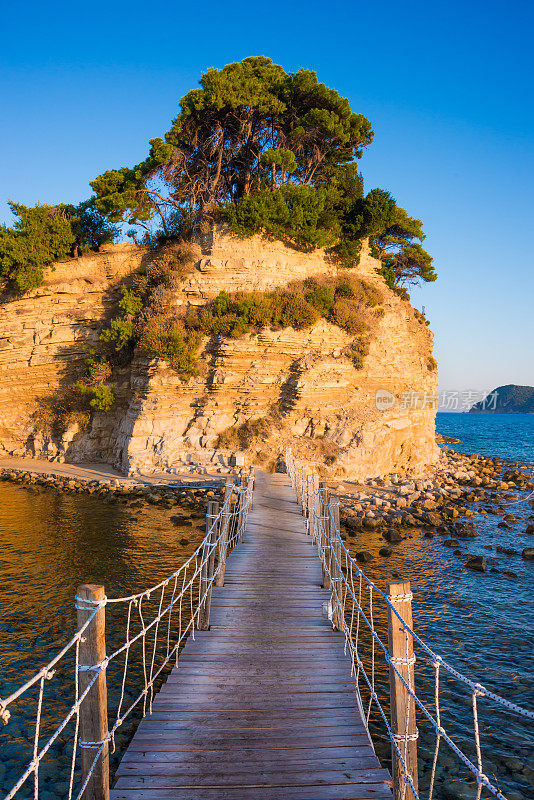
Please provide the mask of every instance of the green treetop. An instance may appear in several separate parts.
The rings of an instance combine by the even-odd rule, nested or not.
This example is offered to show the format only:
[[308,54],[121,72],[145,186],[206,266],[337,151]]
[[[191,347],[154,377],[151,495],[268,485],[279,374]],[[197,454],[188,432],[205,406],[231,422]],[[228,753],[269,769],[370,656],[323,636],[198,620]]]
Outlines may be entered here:
[[373,253],[382,260],[383,267],[381,271],[387,282],[391,287],[398,286],[404,288],[408,285],[421,281],[432,282],[438,278],[432,263],[433,259],[421,244],[426,238],[422,228],[421,220],[410,217],[404,209],[396,204],[390,217],[384,225],[370,239]]
[[179,112],[164,140],[152,139],[148,159],[135,167],[108,171],[90,183],[97,197],[97,207],[114,221],[122,219],[143,224],[155,214],[159,215],[164,226],[173,208],[181,211],[185,208],[201,218],[218,207],[237,202],[267,186],[274,187],[278,171],[279,183],[314,186],[331,181],[371,143],[373,135],[370,123],[363,115],[352,113],[348,101],[318,81],[316,74],[307,70],[289,73],[266,57],[252,57],[217,70],[208,70],[201,78],[200,87],[188,93],[182,100]]
[[151,139],[148,157],[138,165],[109,171],[92,181],[97,209],[114,223],[123,222],[146,229],[145,242],[153,242],[153,219],[160,219],[160,237],[187,236],[206,219],[223,218],[239,235],[248,236],[262,232],[304,249],[328,247],[347,267],[357,262],[363,239],[370,238],[373,253],[383,258],[383,273],[391,286],[401,286],[417,280],[435,280],[432,259],[420,245],[424,237],[419,221],[409,217],[386,190],[374,189],[364,196],[362,178],[358,170],[358,160],[373,138],[373,131],[366,117],[351,110],[348,100],[318,81],[315,72],[303,69],[291,74],[262,55],[208,71],[201,76],[200,86],[182,97],[179,111],[164,139]]

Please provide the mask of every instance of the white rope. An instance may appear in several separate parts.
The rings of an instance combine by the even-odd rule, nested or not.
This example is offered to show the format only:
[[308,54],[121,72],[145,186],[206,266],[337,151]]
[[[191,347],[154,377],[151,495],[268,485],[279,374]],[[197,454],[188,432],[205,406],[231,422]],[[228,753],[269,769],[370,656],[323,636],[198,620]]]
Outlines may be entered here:
[[403,602],[412,601],[413,597],[413,593],[411,592],[406,594],[390,595],[386,595],[388,601],[392,604]]
[[405,743],[403,742],[408,742],[417,741],[419,737],[419,732],[409,734],[405,733],[397,734],[393,733],[392,736],[395,741]]

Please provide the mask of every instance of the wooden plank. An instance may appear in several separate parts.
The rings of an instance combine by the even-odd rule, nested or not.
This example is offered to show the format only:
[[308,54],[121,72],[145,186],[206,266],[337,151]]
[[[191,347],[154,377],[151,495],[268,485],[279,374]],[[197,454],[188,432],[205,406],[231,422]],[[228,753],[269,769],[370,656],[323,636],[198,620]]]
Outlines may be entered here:
[[[276,692],[280,694],[293,693],[299,694],[303,693],[343,691],[349,691],[354,692],[354,685],[345,678],[341,678],[337,683],[331,675],[323,679],[310,677],[302,678],[296,682],[286,682],[282,689],[276,680],[265,680],[259,679],[254,682],[255,693]],[[208,676],[195,676],[191,675],[184,678],[168,681],[159,692],[158,697],[172,694],[176,697],[176,690],[183,691],[201,690],[204,686],[220,693],[231,687],[242,691],[250,689],[250,676],[238,677],[233,676],[226,681],[222,678],[218,679],[212,675]]]
[[115,789],[111,795],[112,800],[391,800],[391,789],[384,783],[357,786],[357,791],[354,784],[342,784],[293,786],[283,785],[275,787],[263,787],[221,788],[209,789],[195,786],[181,789],[174,788],[170,789]]
[[[314,750],[303,749],[296,751],[243,751],[243,758],[232,760],[228,751],[224,751],[219,758],[214,758],[210,752],[202,751],[189,752],[187,759],[177,752],[164,754],[167,758],[144,758],[134,761],[122,762],[117,773],[123,776],[141,776],[145,775],[174,777],[195,774],[200,775],[205,772],[214,777],[216,772],[222,771],[228,776],[241,776],[262,771],[264,780],[266,771],[282,774],[289,772],[299,772],[312,766],[325,771],[355,770],[376,771],[381,769],[376,757],[362,752],[347,754],[348,747],[341,750],[329,749],[330,754],[322,757],[316,755]],[[387,780],[387,775],[382,774],[380,780]]]
[[[204,710],[177,712],[165,712],[168,719],[181,720],[188,720],[199,727],[209,725],[234,725],[237,721],[243,726],[258,728],[262,726],[271,727],[273,720],[278,721],[284,718],[289,724],[292,720],[309,721],[311,725],[318,724],[322,720],[329,720],[333,719],[333,713],[322,710],[292,709],[264,710]],[[352,708],[338,711],[335,716],[341,722],[347,720],[355,722],[362,720],[358,716],[355,720]],[[163,712],[155,712],[144,718],[140,724],[148,724],[163,717]]]
[[[280,753],[267,750],[256,754],[254,748],[244,748],[243,752],[249,765],[259,760],[263,763],[270,761],[274,764],[288,764],[319,760],[332,762],[332,756],[335,752],[337,759],[337,764],[344,763],[350,759],[362,758],[357,749],[350,746],[333,747],[319,746],[312,746],[296,750],[284,750]],[[163,764],[168,763],[180,763],[184,760],[181,750],[177,749],[171,752],[135,751],[128,752],[122,760],[119,770],[125,765],[134,763],[141,764],[150,762]],[[208,757],[210,764],[222,763],[228,765],[228,748],[223,749],[212,749],[207,756],[205,751],[196,751],[188,755],[188,763],[204,762]],[[378,761],[376,757],[372,757],[373,762],[378,766]],[[368,750],[365,750],[365,758],[369,758]]]
[[191,775],[191,779],[182,781],[170,775],[122,775],[117,779],[116,788],[165,789],[169,788],[178,789],[185,788],[192,783],[197,787],[216,788],[229,786],[240,787],[252,786],[256,787],[297,786],[310,786],[318,783],[327,784],[363,784],[368,783],[376,784],[387,779],[388,773],[384,770],[377,769],[367,770],[314,770],[311,776],[310,771],[302,770],[298,772],[283,772],[260,770],[250,773],[237,773],[235,778],[224,771],[213,774],[208,771],[199,771]]
[[[348,748],[357,752],[369,752],[369,742],[367,734],[360,732],[328,737],[299,734],[282,735],[277,732],[270,736],[260,737],[240,736],[228,732],[223,735],[211,735],[199,740],[195,738],[193,733],[180,736],[161,732],[150,736],[136,736],[130,745],[126,755],[132,753],[134,758],[136,752],[152,752],[156,748],[159,755],[180,753],[182,758],[186,758],[189,751],[200,752],[205,755],[210,753],[213,747],[225,747],[229,757],[241,758],[256,751],[277,753],[281,751],[294,752],[304,749],[320,747],[327,748]],[[231,756],[231,751],[236,751],[235,756]]]

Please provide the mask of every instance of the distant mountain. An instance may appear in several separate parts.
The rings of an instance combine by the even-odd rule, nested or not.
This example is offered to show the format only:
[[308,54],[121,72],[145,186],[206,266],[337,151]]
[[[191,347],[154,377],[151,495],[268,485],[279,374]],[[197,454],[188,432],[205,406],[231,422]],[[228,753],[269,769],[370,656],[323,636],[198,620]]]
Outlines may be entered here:
[[534,387],[529,386],[505,385],[496,388],[493,392],[489,394],[485,401],[477,403],[470,409],[470,413],[514,413],[529,414],[534,413]]

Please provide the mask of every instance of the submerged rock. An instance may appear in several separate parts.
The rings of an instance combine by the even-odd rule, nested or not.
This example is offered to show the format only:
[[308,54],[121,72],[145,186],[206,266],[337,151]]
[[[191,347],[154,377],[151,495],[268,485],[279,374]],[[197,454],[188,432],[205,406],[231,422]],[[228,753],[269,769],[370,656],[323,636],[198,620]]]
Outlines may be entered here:
[[476,556],[469,558],[465,565],[469,569],[480,572],[487,572],[487,566],[486,559],[482,556]]
[[518,553],[518,551],[513,548],[510,548],[501,546],[497,546],[496,549],[497,552],[510,556],[519,554]]
[[383,534],[384,539],[390,543],[398,543],[402,541],[403,537],[398,531],[392,530],[386,530]]
[[185,515],[174,515],[170,517],[170,521],[177,525],[183,525],[190,524],[192,521],[190,517]]

